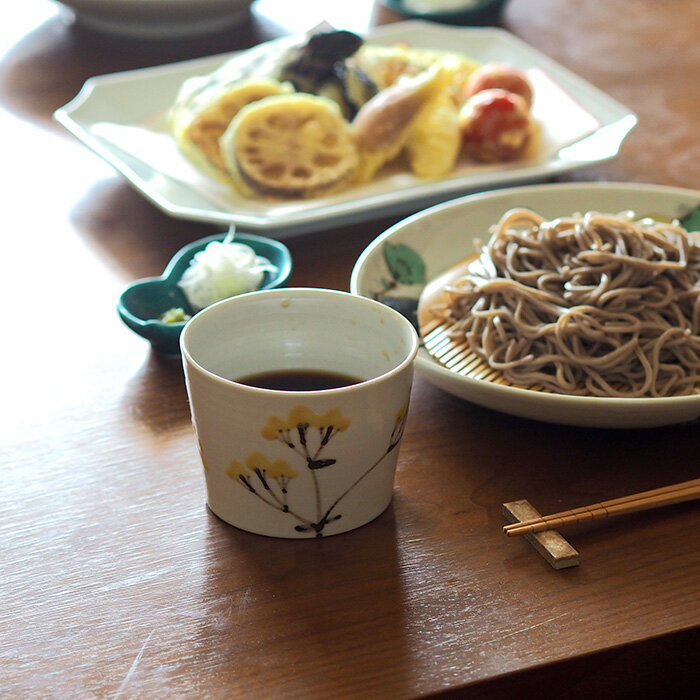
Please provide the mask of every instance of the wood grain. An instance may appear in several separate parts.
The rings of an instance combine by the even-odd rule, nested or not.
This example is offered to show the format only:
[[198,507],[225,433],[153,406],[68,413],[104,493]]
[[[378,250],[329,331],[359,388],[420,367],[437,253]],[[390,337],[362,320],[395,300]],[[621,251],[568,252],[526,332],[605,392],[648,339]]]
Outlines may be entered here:
[[[52,112],[76,95],[86,77],[244,47],[294,26],[294,3],[272,2],[240,30],[207,41],[148,44],[99,40],[66,24],[48,0],[20,4],[0,22],[0,129],[3,158],[2,388],[0,522],[0,696],[11,698],[321,698],[502,697],[502,689],[536,687],[539,697],[584,697],[576,693],[608,687],[620,697],[639,688],[672,687],[697,679],[700,579],[700,532],[697,506],[688,503],[634,516],[634,527],[588,528],[569,535],[585,555],[585,566],[558,572],[502,532],[501,504],[528,495],[545,512],[697,477],[698,425],[639,431],[584,430],[522,420],[459,401],[417,378],[391,508],[374,522],[354,532],[318,541],[281,541],[238,532],[207,512],[180,364],[151,355],[147,344],[119,322],[114,305],[123,285],[140,276],[158,274],[179,246],[216,230],[214,226],[170,218],[158,211],[116,173],[52,121]],[[548,0],[510,0],[502,25],[629,106],[641,119],[617,159],[569,174],[563,179],[640,181],[700,188],[700,143],[697,139],[697,96],[687,77],[700,73],[697,33],[700,5],[678,0],[670,11],[654,0],[625,3]],[[348,289],[351,266],[364,247],[393,221],[386,217],[365,224],[336,227],[290,241],[295,268],[289,284]],[[337,4],[340,15],[353,8],[358,26],[396,19],[371,0]],[[304,10],[323,18],[331,3],[309,3]],[[673,662],[681,649],[689,663]]]

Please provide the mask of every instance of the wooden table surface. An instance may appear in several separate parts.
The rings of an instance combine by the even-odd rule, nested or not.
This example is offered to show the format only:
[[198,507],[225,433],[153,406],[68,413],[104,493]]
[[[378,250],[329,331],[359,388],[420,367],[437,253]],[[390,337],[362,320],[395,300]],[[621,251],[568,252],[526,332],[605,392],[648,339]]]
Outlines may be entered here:
[[[523,540],[503,537],[501,503],[524,498],[546,513],[698,476],[698,424],[640,431],[581,430],[510,417],[458,400],[417,377],[398,470],[393,505],[376,521],[352,533],[319,540],[287,541],[251,535],[228,526],[208,512],[179,362],[150,354],[149,345],[119,322],[114,304],[125,283],[160,272],[178,247],[217,230],[214,226],[170,218],[153,206],[107,165],[52,120],[52,112],[73,98],[87,77],[235,49],[290,31],[304,30],[322,18],[356,31],[399,18],[370,0],[341,3],[262,1],[255,17],[234,32],[208,40],[148,43],[100,39],[65,23],[50,2],[18,3],[0,24],[0,139],[2,158],[2,387],[0,532],[0,697],[18,698],[407,698],[439,694],[469,697],[650,697],[653,691],[689,690],[698,679],[700,636],[700,531],[697,504],[681,505],[567,533],[582,557],[580,566],[556,572]],[[700,40],[700,5],[692,0],[615,2],[609,0],[510,0],[501,18],[502,26],[630,107],[641,119],[614,160],[569,174],[561,179],[634,181],[700,188]],[[351,269],[362,249],[392,222],[386,219],[304,235],[289,241],[296,267],[288,284],[348,289]]]

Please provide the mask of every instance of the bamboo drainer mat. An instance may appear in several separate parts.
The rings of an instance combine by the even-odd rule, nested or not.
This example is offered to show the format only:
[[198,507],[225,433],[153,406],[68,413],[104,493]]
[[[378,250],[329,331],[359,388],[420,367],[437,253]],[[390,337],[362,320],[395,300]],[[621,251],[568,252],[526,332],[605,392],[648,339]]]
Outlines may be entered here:
[[512,387],[525,388],[538,391],[546,391],[543,387],[539,386],[526,387],[512,383],[503,377],[501,372],[490,367],[487,362],[470,350],[466,341],[455,339],[452,334],[453,324],[435,320],[421,327],[421,334],[424,346],[429,355],[449,370],[466,377]]

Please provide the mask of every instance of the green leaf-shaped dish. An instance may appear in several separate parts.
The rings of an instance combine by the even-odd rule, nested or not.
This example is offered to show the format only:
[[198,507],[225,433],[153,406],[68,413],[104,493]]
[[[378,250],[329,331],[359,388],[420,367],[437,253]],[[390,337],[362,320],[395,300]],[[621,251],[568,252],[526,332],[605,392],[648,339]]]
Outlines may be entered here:
[[[194,313],[178,283],[196,253],[202,250],[212,241],[223,241],[227,234],[223,232],[193,242],[182,248],[171,260],[161,276],[141,279],[127,286],[120,296],[117,306],[117,310],[122,320],[129,328],[149,341],[155,351],[164,355],[180,356],[179,338],[186,321],[167,323],[158,320],[170,308],[182,308],[190,317]],[[236,232],[234,241],[250,246],[258,256],[264,257],[278,269],[276,273],[266,272],[260,289],[269,289],[281,286],[289,276],[292,266],[291,255],[287,247],[281,242],[266,237]]]

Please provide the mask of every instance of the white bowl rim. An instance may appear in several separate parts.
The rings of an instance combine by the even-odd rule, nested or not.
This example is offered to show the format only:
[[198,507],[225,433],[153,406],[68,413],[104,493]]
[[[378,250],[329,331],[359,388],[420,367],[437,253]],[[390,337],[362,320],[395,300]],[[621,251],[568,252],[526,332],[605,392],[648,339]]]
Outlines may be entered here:
[[[686,412],[697,406],[698,418],[700,418],[700,394],[671,397],[632,397],[628,398],[581,396],[537,392],[524,388],[496,384],[457,374],[446,368],[431,358],[425,350],[421,348],[415,360],[416,371],[437,384],[458,382],[474,390],[476,394],[485,391],[501,400],[534,401],[544,408],[561,407],[586,412],[596,409],[615,412],[624,409],[645,412],[676,406]],[[399,231],[420,221],[445,211],[514,195],[535,192],[560,194],[590,191],[649,192],[694,200],[700,205],[700,191],[689,188],[643,183],[605,182],[549,183],[491,190],[467,195],[438,204],[409,216],[394,224],[371,242],[358,258],[351,274],[350,289],[353,294],[363,295],[359,287],[363,268],[367,261],[380,246]],[[581,425],[597,425],[597,421],[572,424]],[[516,415],[525,415],[520,411]]]

